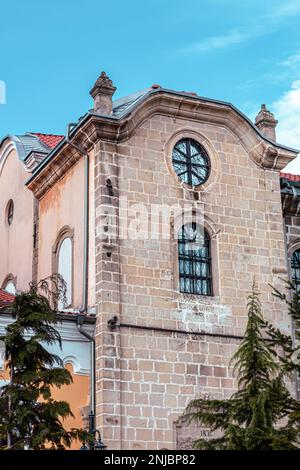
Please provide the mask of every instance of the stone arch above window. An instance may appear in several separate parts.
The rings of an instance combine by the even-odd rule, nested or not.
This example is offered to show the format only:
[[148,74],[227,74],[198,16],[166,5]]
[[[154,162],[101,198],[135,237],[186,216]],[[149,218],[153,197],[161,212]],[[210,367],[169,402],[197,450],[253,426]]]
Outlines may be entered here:
[[57,237],[56,242],[53,248],[53,274],[60,274],[63,278],[66,284],[66,302],[65,306],[61,300],[58,303],[58,310],[68,309],[72,307],[73,303],[73,287],[74,283],[73,279],[74,275],[74,249],[73,245],[74,241],[74,231],[70,227],[66,226],[61,229]]
[[80,369],[80,364],[79,360],[76,356],[72,355],[68,355],[63,358],[63,363],[65,367],[67,364],[71,364],[73,368],[74,372],[74,373],[78,373],[78,372]]
[[297,238],[288,244],[288,255],[290,259],[295,250],[300,249],[300,238]]
[[292,241],[288,246],[287,254],[288,260],[288,276],[291,281],[296,277],[298,273],[295,272],[296,266],[298,259],[298,253],[300,253],[300,239],[298,238]]

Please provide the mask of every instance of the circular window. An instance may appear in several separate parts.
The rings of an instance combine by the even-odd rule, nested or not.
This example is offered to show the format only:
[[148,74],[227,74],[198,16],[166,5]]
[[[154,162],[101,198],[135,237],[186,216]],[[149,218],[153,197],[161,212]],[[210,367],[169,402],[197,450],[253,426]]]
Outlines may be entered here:
[[177,142],[173,150],[172,157],[173,166],[178,177],[185,183],[194,187],[204,183],[208,179],[210,172],[210,161],[207,153],[203,147],[199,143],[192,139],[184,138]]
[[9,226],[12,222],[13,221],[14,211],[14,204],[12,200],[10,200],[7,205],[6,212],[6,220]]

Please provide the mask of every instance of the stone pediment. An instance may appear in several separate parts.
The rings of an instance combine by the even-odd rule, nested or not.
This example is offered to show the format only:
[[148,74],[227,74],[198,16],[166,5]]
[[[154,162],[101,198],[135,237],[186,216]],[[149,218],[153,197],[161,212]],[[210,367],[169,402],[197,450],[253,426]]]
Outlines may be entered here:
[[[102,115],[92,111],[88,113],[83,117],[72,131],[71,138],[72,142],[86,151],[91,150],[96,143],[101,140],[115,144],[123,143],[133,136],[135,131],[141,124],[155,115],[162,115],[171,117],[175,119],[180,119],[224,127],[234,134],[249,156],[260,168],[279,171],[287,165],[298,154],[297,150],[280,145],[265,137],[253,123],[235,107],[229,103],[202,98],[191,94],[173,92],[159,88],[145,94],[131,106],[121,116],[109,115]],[[75,149],[66,143],[50,153],[47,159],[37,169],[26,185],[40,198],[81,156]]]

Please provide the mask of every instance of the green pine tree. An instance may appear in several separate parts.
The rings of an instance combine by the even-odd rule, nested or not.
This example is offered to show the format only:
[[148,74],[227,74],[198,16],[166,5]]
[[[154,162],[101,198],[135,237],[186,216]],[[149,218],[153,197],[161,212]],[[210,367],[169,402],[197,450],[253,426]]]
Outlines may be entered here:
[[18,293],[10,310],[15,321],[7,326],[5,335],[0,338],[5,348],[5,357],[10,378],[9,383],[0,389],[0,438],[6,443],[5,448],[23,449],[26,442],[30,449],[38,450],[49,446],[53,449],[63,449],[70,446],[73,439],[82,439],[86,437],[83,431],[76,429],[65,431],[62,420],[73,415],[67,402],[53,400],[52,395],[53,387],[59,388],[72,382],[71,374],[63,366],[62,360],[56,355],[49,352],[45,347],[57,344],[61,345],[61,338],[55,327],[58,321],[55,311],[58,299],[65,297],[65,284],[60,276],[53,276],[36,284],[31,284],[28,292]]
[[[238,382],[238,391],[227,400],[197,399],[190,403],[183,418],[189,422],[195,421],[213,431],[220,430],[221,437],[209,440],[199,439],[194,444],[197,449],[260,450],[297,449],[300,435],[300,404],[291,396],[285,381],[291,377],[291,373],[300,367],[296,363],[291,363],[291,358],[298,354],[297,350],[294,346],[291,338],[283,334],[263,319],[262,310],[257,287],[254,280],[251,293],[248,298],[248,320],[244,338],[232,359]],[[289,312],[294,314],[295,310],[300,311],[299,302],[299,296],[296,292],[289,305]],[[277,291],[273,293],[289,303],[289,300]]]

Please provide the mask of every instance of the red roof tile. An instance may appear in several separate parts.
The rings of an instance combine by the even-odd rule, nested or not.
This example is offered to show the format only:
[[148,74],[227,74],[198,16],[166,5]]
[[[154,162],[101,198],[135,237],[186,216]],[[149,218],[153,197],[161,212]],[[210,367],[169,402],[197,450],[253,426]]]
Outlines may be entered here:
[[64,137],[63,135],[42,134],[40,134],[42,133],[30,133],[38,137],[39,141],[40,140],[49,147],[52,148],[56,147],[58,144]]
[[2,289],[0,289],[0,305],[3,304],[8,304],[13,302],[15,298],[14,295],[11,294]]
[[287,179],[287,180],[296,182],[300,181],[300,175],[297,175],[289,173],[280,172],[280,177],[283,178]]

